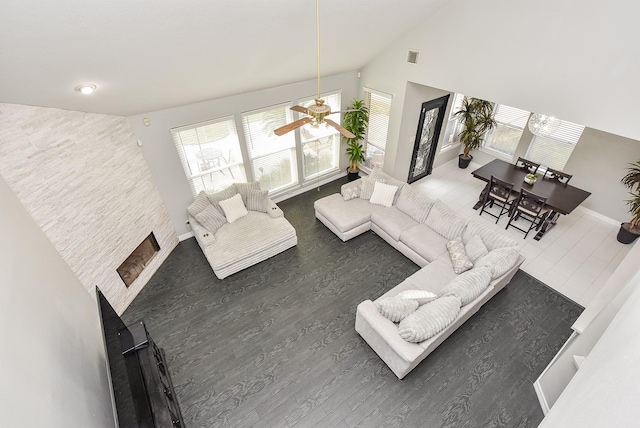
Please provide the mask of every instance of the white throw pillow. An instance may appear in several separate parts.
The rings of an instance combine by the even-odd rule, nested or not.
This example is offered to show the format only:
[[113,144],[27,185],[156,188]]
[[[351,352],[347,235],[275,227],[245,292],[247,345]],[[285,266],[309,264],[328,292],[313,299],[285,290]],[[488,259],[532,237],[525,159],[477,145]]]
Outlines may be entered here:
[[415,300],[403,299],[396,296],[392,297],[384,297],[375,302],[375,304],[381,314],[393,322],[399,322],[412,313],[415,312],[419,305]]
[[417,310],[402,320],[399,325],[399,335],[405,340],[409,342],[418,343],[426,340],[443,330],[455,320],[460,311],[461,303],[458,297],[454,296],[447,296],[439,298],[434,301],[422,306]]
[[232,223],[238,219],[249,214],[243,202],[240,194],[236,194],[236,195],[228,199],[220,201],[219,204],[223,210],[226,218],[229,223]]
[[373,193],[370,199],[371,204],[381,205],[386,207],[390,207],[392,206],[395,194],[399,187],[396,186],[385,184],[381,182],[375,182],[374,189]]
[[422,305],[430,302],[436,299],[437,295],[429,291],[416,289],[407,290],[400,292],[396,296],[404,299],[413,300],[417,301],[419,305]]
[[455,274],[460,274],[472,268],[473,264],[471,260],[467,255],[461,238],[459,237],[455,239],[448,242],[446,246],[449,253],[452,264],[453,269]]
[[473,235],[473,237],[469,240],[465,246],[465,250],[472,263],[475,264],[478,259],[488,254],[488,250],[482,239],[479,235]]

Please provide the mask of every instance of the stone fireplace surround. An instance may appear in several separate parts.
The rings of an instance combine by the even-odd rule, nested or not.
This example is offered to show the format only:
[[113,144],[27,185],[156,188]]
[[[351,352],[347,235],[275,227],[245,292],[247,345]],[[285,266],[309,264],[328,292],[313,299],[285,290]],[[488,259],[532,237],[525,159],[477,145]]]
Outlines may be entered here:
[[[0,103],[0,173],[90,294],[97,284],[118,313],[122,313],[178,243],[178,238],[127,119],[122,117],[39,107]],[[152,231],[161,249],[127,289],[116,269]]]

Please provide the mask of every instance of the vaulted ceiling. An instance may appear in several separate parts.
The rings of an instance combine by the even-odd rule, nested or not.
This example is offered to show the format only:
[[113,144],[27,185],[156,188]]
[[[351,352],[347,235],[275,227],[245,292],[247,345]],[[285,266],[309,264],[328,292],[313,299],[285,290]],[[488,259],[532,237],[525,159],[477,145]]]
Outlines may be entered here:
[[[0,102],[42,106],[127,116],[310,79],[316,77],[315,0],[225,0],[190,2],[174,0],[149,1],[133,0],[5,0],[0,3]],[[448,0],[320,0],[321,53],[321,74],[326,75],[360,69],[387,45],[437,11]],[[93,83],[99,88],[90,96],[83,96],[73,90],[82,83]]]

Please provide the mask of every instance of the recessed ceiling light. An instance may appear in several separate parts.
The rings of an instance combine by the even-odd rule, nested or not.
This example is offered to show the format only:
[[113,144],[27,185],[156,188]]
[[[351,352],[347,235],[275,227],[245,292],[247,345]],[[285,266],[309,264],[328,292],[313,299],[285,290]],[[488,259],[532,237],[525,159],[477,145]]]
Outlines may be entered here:
[[85,84],[75,87],[75,91],[79,92],[86,95],[90,94],[94,92],[96,88],[96,85],[90,84]]

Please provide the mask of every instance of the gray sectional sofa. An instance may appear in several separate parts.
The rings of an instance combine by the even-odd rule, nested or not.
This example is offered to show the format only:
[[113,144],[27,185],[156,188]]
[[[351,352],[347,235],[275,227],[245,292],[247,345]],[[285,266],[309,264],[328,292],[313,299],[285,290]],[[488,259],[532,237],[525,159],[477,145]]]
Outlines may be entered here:
[[[265,260],[297,245],[297,235],[295,229],[286,219],[282,211],[267,195],[267,191],[260,191],[258,182],[252,183],[236,183],[223,191],[215,193],[202,191],[187,209],[190,226],[197,241],[217,277],[222,279],[241,270]],[[247,214],[229,223],[219,203],[232,197],[239,193],[247,210]]]
[[[375,301],[366,300],[357,307],[355,329],[397,376],[400,380],[510,281],[524,260],[519,253],[518,242],[477,222],[458,215],[439,200],[432,200],[410,186],[391,177],[379,170],[374,170],[369,176],[344,185],[339,193],[317,200],[314,205],[316,217],[342,240],[347,241],[370,229],[422,268]],[[384,298],[392,297],[405,290],[422,290],[431,292],[440,297],[433,302],[421,305],[415,313],[420,314],[438,306],[432,304],[444,298],[458,302],[444,328],[439,312],[435,320],[437,333],[424,340],[412,342],[405,340],[407,330],[403,320],[398,324],[383,316],[379,307]],[[473,257],[472,266],[465,273],[456,274],[448,244],[458,238]],[[392,200],[387,199],[387,206],[371,203],[372,191],[377,181],[398,188]],[[459,283],[465,283],[466,291],[459,292]],[[478,284],[478,278],[484,276],[487,283]],[[427,325],[419,328],[433,329],[434,325]],[[477,252],[478,244],[483,250]]]

